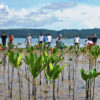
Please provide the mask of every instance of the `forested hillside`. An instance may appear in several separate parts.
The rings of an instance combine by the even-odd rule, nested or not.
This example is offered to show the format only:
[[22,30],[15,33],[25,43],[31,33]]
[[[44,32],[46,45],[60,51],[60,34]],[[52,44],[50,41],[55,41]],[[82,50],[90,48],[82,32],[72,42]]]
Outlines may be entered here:
[[1,36],[2,32],[6,32],[7,36],[11,33],[15,36],[13,37],[20,38],[25,38],[29,32],[31,35],[31,36],[35,38],[39,36],[40,33],[46,34],[49,33],[54,37],[52,38],[56,38],[59,34],[62,34],[64,38],[74,38],[77,33],[80,37],[81,38],[86,38],[90,35],[94,33],[96,33],[98,38],[100,38],[100,29],[84,29],[80,30],[74,29],[66,29],[58,31],[54,30],[40,29],[0,29],[0,34]]

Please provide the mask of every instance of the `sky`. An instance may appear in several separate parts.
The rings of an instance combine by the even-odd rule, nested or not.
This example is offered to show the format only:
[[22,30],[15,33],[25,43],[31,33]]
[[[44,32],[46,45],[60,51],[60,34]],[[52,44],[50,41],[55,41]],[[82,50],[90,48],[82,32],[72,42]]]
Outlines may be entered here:
[[100,0],[0,0],[0,29],[16,29],[21,28],[38,29],[50,29],[54,30],[71,29],[85,29],[100,28]]

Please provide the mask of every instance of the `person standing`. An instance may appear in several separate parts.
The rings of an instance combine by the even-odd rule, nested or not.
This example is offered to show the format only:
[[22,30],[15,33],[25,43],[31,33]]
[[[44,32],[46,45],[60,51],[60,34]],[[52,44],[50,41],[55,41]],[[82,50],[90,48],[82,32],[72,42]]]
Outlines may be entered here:
[[43,35],[41,32],[38,39],[38,41],[41,45],[43,42],[43,38],[44,40]]
[[2,41],[2,44],[5,48],[6,46],[6,41],[7,37],[5,33],[4,31],[1,37]]
[[45,38],[43,40],[45,44],[47,41],[47,34],[46,34],[42,37]]
[[47,37],[48,42],[48,46],[51,46],[52,39],[52,35],[51,37],[50,32]]
[[32,38],[30,34],[29,33],[26,39],[26,46],[30,46],[32,42]]
[[79,50],[80,39],[78,35],[77,34],[74,40],[75,48],[76,50],[76,46]]
[[92,41],[95,45],[97,43],[97,39],[96,34],[93,34]]
[[14,37],[10,32],[9,39],[9,43],[12,44],[13,44]]
[[56,44],[57,45],[61,43],[62,36],[61,38],[60,35],[57,39]]

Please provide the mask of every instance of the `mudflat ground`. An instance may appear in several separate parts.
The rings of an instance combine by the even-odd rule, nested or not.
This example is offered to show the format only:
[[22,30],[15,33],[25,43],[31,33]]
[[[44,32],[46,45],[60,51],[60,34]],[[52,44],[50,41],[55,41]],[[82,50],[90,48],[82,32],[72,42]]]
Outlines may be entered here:
[[[82,80],[81,76],[80,71],[82,67],[86,70],[90,69],[89,68],[89,61],[87,56],[82,56],[82,54],[78,57],[72,56],[74,55],[66,54],[63,56],[65,57],[63,61],[62,60],[61,65],[66,64],[66,66],[63,71],[59,78],[59,79],[56,80],[56,88],[55,90],[56,100],[87,100],[85,94],[86,96],[85,85],[85,81]],[[19,89],[18,74],[16,69],[14,69],[14,75],[13,86],[13,90],[12,88],[13,94],[12,99],[10,97],[10,92],[8,88],[11,83],[12,73],[12,66],[9,64],[8,59],[6,56],[5,58],[1,52],[0,56],[0,60],[2,60],[4,61],[3,64],[0,65],[0,100],[16,100],[20,100],[19,97]],[[52,84],[50,90],[46,82],[46,78],[44,76],[44,72],[42,72],[42,81],[41,79],[42,84],[40,85],[38,84],[37,87],[36,100],[53,100],[52,94]],[[22,76],[21,77],[21,100],[25,100],[29,100],[29,89],[28,84],[30,83],[30,100],[34,100],[34,96],[32,96],[32,83],[27,80]],[[98,76],[95,81],[95,91],[94,100],[100,100],[100,76]],[[27,70],[27,66],[24,62],[22,66],[21,65],[21,70],[23,70],[23,72],[26,76]],[[98,57],[97,66],[97,71],[100,72],[100,67],[99,60],[100,60]],[[73,60],[72,61],[68,61],[69,56],[70,58],[71,56]],[[30,72],[30,78],[32,81],[32,77]],[[62,75],[64,79],[62,82]],[[44,92],[48,90],[48,93],[46,93]],[[39,83],[39,79],[40,80],[38,76],[38,81]],[[69,77],[69,73],[70,75],[70,80]],[[8,71],[8,67],[9,65],[9,69]],[[9,74],[8,76],[8,72],[9,70]],[[58,87],[58,91],[57,93],[57,89]],[[70,74],[69,72],[70,69]],[[70,68],[69,66],[70,64]]]

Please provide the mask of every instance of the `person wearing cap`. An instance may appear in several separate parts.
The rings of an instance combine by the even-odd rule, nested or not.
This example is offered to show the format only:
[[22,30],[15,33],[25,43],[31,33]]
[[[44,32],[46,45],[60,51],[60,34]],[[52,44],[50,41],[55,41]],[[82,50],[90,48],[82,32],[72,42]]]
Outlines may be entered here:
[[26,46],[30,46],[32,42],[32,38],[30,34],[28,33],[26,40]]

